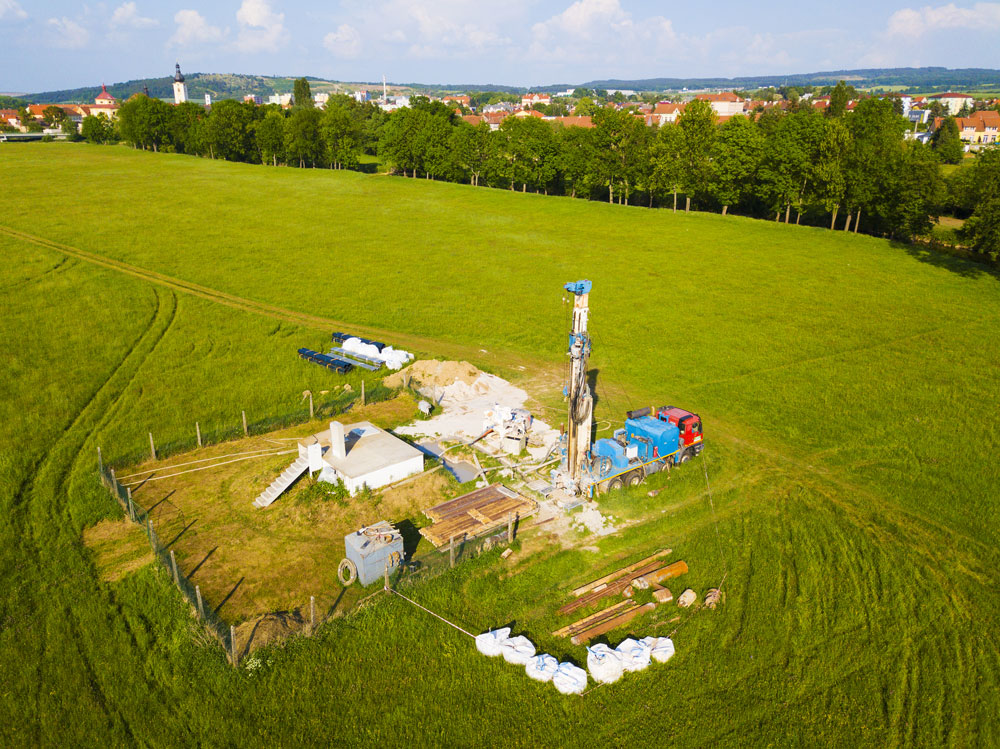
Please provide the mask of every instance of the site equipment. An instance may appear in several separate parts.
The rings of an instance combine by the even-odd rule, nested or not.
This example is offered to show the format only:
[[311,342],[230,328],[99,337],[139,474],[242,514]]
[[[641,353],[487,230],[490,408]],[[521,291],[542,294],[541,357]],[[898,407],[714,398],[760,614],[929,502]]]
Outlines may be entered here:
[[697,414],[672,406],[663,406],[657,409],[645,408],[627,413],[624,428],[615,431],[612,438],[604,438],[591,443],[593,398],[587,378],[587,365],[592,346],[587,330],[591,281],[583,280],[566,284],[564,288],[573,295],[573,312],[568,351],[571,362],[569,382],[563,391],[568,403],[567,425],[560,443],[562,461],[552,475],[554,486],[574,495],[585,494],[638,485],[649,475],[665,469],[671,464],[685,462],[703,450],[703,437],[701,419]]
[[342,374],[349,372],[354,366],[354,364],[339,358],[330,356],[316,352],[307,348],[299,348],[298,353],[301,358]]

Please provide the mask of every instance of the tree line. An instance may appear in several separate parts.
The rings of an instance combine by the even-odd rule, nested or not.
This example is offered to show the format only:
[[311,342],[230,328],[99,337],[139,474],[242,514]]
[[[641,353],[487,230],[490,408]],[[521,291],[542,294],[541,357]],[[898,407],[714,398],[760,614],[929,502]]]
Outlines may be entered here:
[[[739,214],[904,239],[927,234],[952,193],[941,174],[939,148],[903,138],[909,125],[888,99],[861,100],[851,113],[835,106],[825,114],[806,104],[784,110],[774,107],[750,116],[735,116],[719,123],[708,102],[691,101],[676,123],[653,128],[626,109],[594,108],[591,128],[567,127],[533,116],[506,118],[496,130],[466,122],[450,105],[420,97],[391,113],[346,96],[331,96],[323,111],[314,107],[307,91],[290,110],[229,100],[215,102],[210,111],[191,103],[175,106],[137,94],[119,108],[118,136],[135,147],[277,166],[356,168],[363,154],[375,155],[393,174],[635,205]],[[84,121],[83,136],[94,142],[115,137],[113,130]]]

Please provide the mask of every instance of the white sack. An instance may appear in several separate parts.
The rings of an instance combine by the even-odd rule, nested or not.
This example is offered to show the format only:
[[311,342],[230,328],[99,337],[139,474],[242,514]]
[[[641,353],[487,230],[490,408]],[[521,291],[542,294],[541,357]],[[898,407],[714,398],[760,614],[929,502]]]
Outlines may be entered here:
[[527,661],[526,668],[526,672],[529,677],[535,680],[544,682],[552,679],[559,667],[558,661],[554,656],[547,654],[539,654]]
[[501,654],[501,646],[503,642],[507,640],[511,629],[508,627],[486,632],[477,636],[475,640],[477,650],[487,656],[493,657]]
[[621,655],[624,671],[628,672],[637,671],[641,671],[650,665],[652,645],[637,641],[631,638],[628,638],[620,643],[615,650]]
[[525,636],[517,636],[504,640],[500,645],[501,654],[507,662],[517,665],[526,665],[536,652],[534,645]]
[[388,346],[383,347],[381,353],[375,345],[363,343],[358,337],[351,337],[342,342],[341,347],[346,351],[368,357],[382,362],[390,369],[395,370],[399,369],[414,358],[411,353]]
[[587,673],[584,669],[580,668],[569,662],[564,662],[559,665],[555,673],[552,677],[552,683],[561,694],[579,694],[585,690],[587,683]]
[[621,654],[602,643],[588,648],[587,666],[590,673],[599,683],[612,683],[621,678],[623,671],[623,664]]
[[641,639],[640,643],[646,643],[650,646],[652,659],[659,663],[666,663],[674,654],[675,650],[673,642],[670,638],[662,637],[649,637]]

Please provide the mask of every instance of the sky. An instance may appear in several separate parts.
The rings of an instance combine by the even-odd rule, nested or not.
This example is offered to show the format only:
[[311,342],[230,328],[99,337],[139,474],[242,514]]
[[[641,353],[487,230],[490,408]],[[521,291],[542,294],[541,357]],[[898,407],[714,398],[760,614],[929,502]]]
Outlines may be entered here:
[[774,75],[869,67],[939,66],[950,67],[1000,67],[1000,1],[920,5],[898,0],[831,0],[820,3],[783,0],[700,3],[637,0],[235,0],[216,2],[135,0],[83,3],[78,0],[0,0],[0,92],[35,92],[170,75],[177,61],[184,71],[273,75],[310,75],[335,80],[410,83],[499,84],[525,87],[603,79]]

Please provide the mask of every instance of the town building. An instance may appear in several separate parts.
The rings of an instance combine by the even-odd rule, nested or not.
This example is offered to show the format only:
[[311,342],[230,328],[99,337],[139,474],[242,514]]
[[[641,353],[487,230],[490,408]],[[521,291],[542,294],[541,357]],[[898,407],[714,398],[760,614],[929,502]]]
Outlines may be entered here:
[[708,102],[716,114],[722,117],[730,117],[734,115],[744,113],[744,101],[737,96],[732,92],[721,92],[713,94],[700,94],[695,97],[698,100]]
[[529,108],[536,104],[540,104],[547,105],[551,104],[551,96],[547,94],[537,93],[530,93],[523,96],[521,101],[522,107]]
[[972,107],[975,98],[968,94],[962,93],[947,92],[931,96],[930,98],[941,102],[946,109],[947,113],[951,115],[957,115],[965,106]]

